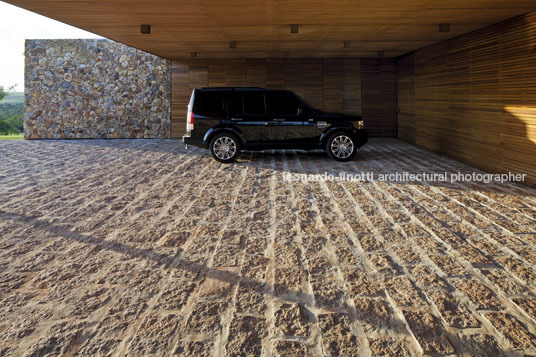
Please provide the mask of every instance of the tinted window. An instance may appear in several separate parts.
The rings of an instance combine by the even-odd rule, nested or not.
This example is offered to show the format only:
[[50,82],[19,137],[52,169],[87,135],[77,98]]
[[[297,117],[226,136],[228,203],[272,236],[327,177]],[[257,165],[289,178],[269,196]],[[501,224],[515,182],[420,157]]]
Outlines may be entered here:
[[246,114],[265,114],[265,107],[264,96],[263,92],[244,92],[243,94],[244,106],[244,110]]
[[224,117],[226,109],[226,93],[222,92],[209,92],[211,91],[205,92],[200,91],[196,93],[195,100],[195,105],[193,110],[195,114],[210,117]]
[[299,103],[293,97],[289,95],[285,92],[270,92],[269,95],[269,101],[270,107],[272,114],[277,115],[297,115],[298,113]]
[[230,110],[231,115],[242,114],[244,113],[242,97],[242,93],[234,93],[231,95]]

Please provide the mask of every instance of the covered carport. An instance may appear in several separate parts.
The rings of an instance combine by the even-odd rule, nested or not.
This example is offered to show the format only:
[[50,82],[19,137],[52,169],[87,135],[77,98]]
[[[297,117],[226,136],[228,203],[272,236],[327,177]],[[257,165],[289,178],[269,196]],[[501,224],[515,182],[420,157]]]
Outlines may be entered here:
[[493,172],[527,173],[527,182],[535,182],[535,106],[534,87],[536,68],[534,45],[534,3],[528,0],[508,1],[383,1],[379,2],[269,1],[258,2],[242,1],[205,2],[193,1],[31,1],[8,2],[162,57],[172,60],[171,117],[170,136],[179,138],[184,132],[185,110],[192,88],[211,86],[255,86],[290,89],[321,110],[355,113],[362,113],[371,135],[377,137],[396,137]]

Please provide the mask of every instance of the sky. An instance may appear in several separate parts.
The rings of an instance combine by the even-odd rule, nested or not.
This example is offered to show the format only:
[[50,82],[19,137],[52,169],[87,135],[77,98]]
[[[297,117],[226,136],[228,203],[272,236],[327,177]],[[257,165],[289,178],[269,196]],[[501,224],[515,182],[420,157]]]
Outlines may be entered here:
[[0,85],[6,89],[12,85],[17,84],[15,91],[19,92],[24,91],[24,45],[25,39],[48,39],[71,38],[81,38],[85,39],[102,37],[76,28],[51,19],[0,1]]

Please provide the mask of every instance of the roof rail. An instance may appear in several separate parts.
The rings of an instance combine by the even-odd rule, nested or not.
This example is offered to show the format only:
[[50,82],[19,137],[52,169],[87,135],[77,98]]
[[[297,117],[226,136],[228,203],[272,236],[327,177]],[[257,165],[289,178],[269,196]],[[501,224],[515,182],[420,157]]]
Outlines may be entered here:
[[256,89],[263,90],[266,88],[258,87],[203,87],[199,89],[208,90],[228,90],[245,89]]

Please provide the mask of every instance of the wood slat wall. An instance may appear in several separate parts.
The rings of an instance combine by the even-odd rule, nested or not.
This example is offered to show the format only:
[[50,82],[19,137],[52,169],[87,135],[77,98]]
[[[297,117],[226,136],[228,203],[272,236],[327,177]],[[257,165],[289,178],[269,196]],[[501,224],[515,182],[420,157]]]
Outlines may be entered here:
[[[180,137],[184,134],[187,106],[192,90],[196,88],[211,86],[254,86],[272,89],[287,89],[295,92],[316,108],[327,111],[356,114],[362,114],[367,124],[372,129],[372,136],[396,136],[396,64],[394,60],[363,60],[366,67],[370,69],[366,73],[362,71],[362,59],[292,59],[177,59],[172,61],[172,118],[171,123],[172,137]],[[364,89],[362,80],[363,74],[368,78]],[[381,89],[383,84],[389,89]],[[363,102],[362,95],[366,98],[366,103]]]
[[376,137],[397,137],[397,99],[397,88],[396,59],[384,59],[364,58],[362,66],[362,104],[363,115],[368,121],[367,127],[370,135]]
[[398,82],[398,126],[400,138],[428,149],[443,153],[459,160],[492,172],[504,172],[527,173],[529,183],[536,184],[536,11],[415,51],[397,59]]

